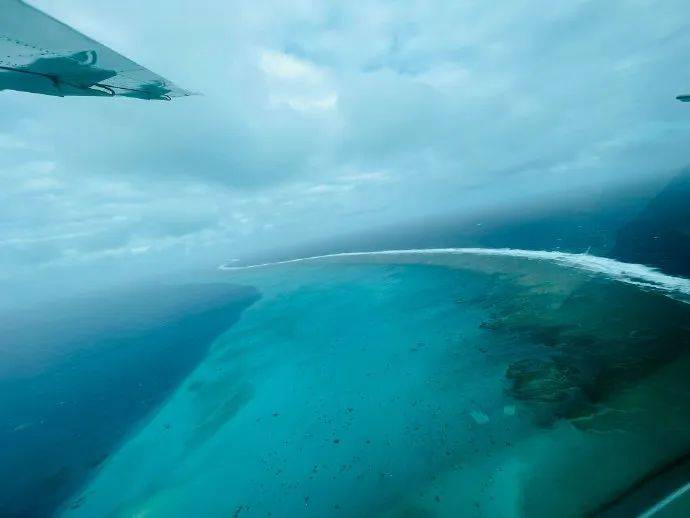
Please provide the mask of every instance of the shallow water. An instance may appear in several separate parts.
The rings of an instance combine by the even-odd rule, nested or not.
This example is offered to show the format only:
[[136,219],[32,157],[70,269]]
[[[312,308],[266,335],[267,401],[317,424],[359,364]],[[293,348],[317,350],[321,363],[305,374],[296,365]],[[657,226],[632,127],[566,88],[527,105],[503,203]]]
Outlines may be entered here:
[[240,516],[571,516],[615,510],[626,503],[634,484],[690,450],[690,396],[684,374],[688,359],[689,305],[587,272],[522,258],[468,258],[418,259],[387,257],[286,265],[265,270],[227,273],[233,282],[257,286],[263,298],[244,313],[240,321],[216,341],[205,358],[151,420],[103,464],[97,476],[62,508],[65,515]]

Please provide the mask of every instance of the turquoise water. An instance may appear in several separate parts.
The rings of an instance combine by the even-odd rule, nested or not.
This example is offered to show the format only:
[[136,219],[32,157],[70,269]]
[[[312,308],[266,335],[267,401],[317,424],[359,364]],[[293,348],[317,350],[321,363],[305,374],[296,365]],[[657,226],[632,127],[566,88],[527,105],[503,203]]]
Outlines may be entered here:
[[[478,347],[491,339],[479,326],[487,315],[475,305],[458,304],[459,297],[480,298],[491,283],[491,279],[441,268],[419,267],[350,266],[333,268],[300,270],[300,280],[288,280],[263,288],[275,290],[215,345],[211,354],[149,426],[128,445],[95,482],[79,511],[91,515],[118,510],[125,514],[142,511],[183,516],[196,510],[223,516],[237,511],[292,516],[308,510],[319,515],[336,510],[352,514],[384,508],[409,487],[421,484],[442,467],[452,465],[471,440],[475,448],[488,448],[488,439],[482,427],[486,415],[503,416],[504,399],[500,382],[502,364],[490,360]],[[137,471],[134,482],[123,488],[121,476]],[[463,386],[462,406],[458,406],[457,391]],[[518,423],[514,415],[499,420]],[[117,493],[109,484],[117,483]]]
[[257,287],[263,298],[244,312],[239,322],[217,339],[205,357],[149,422],[103,463],[97,475],[61,509],[68,516],[568,516],[614,511],[629,504],[628,495],[651,474],[690,449],[690,398],[686,386],[688,305],[586,272],[524,259],[500,258],[456,258],[441,265],[418,259],[377,258],[287,265],[263,270],[227,273],[233,282]]

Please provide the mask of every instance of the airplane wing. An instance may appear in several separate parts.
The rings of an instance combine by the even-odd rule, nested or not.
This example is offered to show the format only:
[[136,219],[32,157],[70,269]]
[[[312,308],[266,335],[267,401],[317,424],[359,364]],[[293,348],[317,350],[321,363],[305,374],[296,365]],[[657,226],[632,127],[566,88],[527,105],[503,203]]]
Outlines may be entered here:
[[174,97],[188,96],[193,94],[107,47],[91,39],[67,25],[19,0],[0,0],[0,90],[6,89],[58,96],[119,96],[150,100],[169,100]]

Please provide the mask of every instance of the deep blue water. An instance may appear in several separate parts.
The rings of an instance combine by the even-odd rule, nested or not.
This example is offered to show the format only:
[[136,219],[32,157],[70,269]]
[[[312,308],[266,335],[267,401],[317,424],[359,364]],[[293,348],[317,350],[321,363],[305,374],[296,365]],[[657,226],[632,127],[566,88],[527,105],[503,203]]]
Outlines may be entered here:
[[159,285],[116,294],[58,303],[32,311],[2,316],[0,322],[2,362],[0,374],[0,516],[40,516],[48,514],[83,483],[128,435],[162,402],[204,355],[212,340],[236,321],[242,312],[260,297],[254,288],[215,284],[178,286]]

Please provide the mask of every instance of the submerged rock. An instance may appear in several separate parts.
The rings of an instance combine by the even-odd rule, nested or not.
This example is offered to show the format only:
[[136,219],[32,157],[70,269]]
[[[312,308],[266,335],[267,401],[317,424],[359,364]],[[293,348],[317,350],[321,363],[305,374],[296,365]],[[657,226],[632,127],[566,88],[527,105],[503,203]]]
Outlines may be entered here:
[[513,382],[509,392],[517,399],[544,402],[560,402],[584,397],[581,385],[582,373],[575,367],[571,365],[560,364],[552,360],[528,359],[523,359],[510,364],[506,373],[506,377]]
[[517,400],[529,403],[538,423],[545,426],[550,426],[556,420],[560,418],[569,418],[587,413],[594,404],[590,394],[590,390],[594,382],[592,373],[559,359],[521,359],[510,364],[506,372],[506,377],[509,381],[508,393]]

